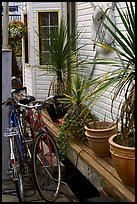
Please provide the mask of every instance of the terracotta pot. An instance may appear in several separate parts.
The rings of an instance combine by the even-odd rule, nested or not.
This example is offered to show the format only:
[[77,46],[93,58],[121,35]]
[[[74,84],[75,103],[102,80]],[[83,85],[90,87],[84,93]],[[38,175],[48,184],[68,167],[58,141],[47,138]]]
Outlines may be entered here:
[[116,136],[118,135],[114,135],[109,138],[110,150],[112,158],[114,165],[114,166],[119,177],[120,177],[124,184],[129,185],[127,186],[135,187],[135,147],[128,147],[120,145],[115,142],[116,140]]
[[86,126],[85,127],[85,135],[86,135],[88,140],[88,144],[87,145],[94,151],[97,156],[106,156],[110,155],[109,143],[108,142],[109,137],[116,134],[117,130],[117,125],[115,123],[99,121],[95,121],[97,122],[93,122],[89,123],[90,128]]

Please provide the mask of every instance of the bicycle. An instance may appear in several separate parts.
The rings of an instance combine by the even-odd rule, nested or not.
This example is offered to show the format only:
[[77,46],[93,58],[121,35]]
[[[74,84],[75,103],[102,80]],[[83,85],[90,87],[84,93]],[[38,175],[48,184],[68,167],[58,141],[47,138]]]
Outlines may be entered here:
[[[17,194],[19,201],[20,201],[24,200],[23,183],[23,174],[22,170],[21,165],[24,159],[24,155],[22,153],[22,149],[21,126],[18,122],[18,115],[16,111],[16,107],[14,103],[12,98],[9,98],[8,100],[2,103],[2,105],[4,104],[7,106],[12,106],[12,107],[8,116],[8,128],[7,128],[5,133],[4,134],[5,137],[9,139],[10,156],[9,157],[9,166],[8,173],[12,175],[12,178],[15,183],[15,186]],[[21,89],[24,90],[25,90],[25,88]]]
[[[42,117],[40,110],[43,103],[37,102],[36,100],[34,104],[35,97],[31,96],[24,95],[17,103],[12,94],[12,100],[6,100],[5,105],[11,105],[11,101],[12,101],[12,109],[9,115],[17,119],[12,121],[12,126],[19,131],[14,132],[13,136],[8,136],[10,140],[10,151],[15,159],[14,164],[11,168],[13,177],[14,178],[13,172],[15,171],[17,176],[16,177],[16,188],[17,194],[19,201],[24,201],[23,181],[23,177],[32,167],[32,171],[34,178],[36,188],[42,198],[49,202],[55,201],[58,196],[61,182],[61,173],[59,156],[58,151],[55,140],[50,133],[48,129],[43,122]],[[12,158],[10,154],[10,162],[12,165]],[[18,154],[16,155],[17,150],[18,150]],[[47,100],[51,98],[50,96]],[[10,101],[10,103],[7,102]]]

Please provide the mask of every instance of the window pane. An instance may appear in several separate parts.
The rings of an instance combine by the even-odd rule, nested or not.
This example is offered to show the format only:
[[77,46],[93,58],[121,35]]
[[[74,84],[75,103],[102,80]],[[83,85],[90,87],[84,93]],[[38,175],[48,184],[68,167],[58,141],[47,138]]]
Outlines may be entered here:
[[48,50],[47,45],[49,45],[49,40],[42,40],[41,47],[41,51],[43,51]]
[[50,31],[53,35],[56,35],[58,31],[58,27],[52,27],[51,26]]
[[40,64],[42,65],[46,65],[50,63],[49,61],[50,57],[50,55],[48,51],[46,52],[42,52],[40,58]]
[[45,37],[45,39],[49,38],[49,27],[41,27],[41,36]]
[[53,24],[54,26],[58,25],[58,13],[56,12],[52,12],[54,13],[50,13],[50,23],[51,27]]
[[40,14],[40,22],[41,26],[49,26],[49,13],[45,12],[46,13],[42,12],[38,14]]

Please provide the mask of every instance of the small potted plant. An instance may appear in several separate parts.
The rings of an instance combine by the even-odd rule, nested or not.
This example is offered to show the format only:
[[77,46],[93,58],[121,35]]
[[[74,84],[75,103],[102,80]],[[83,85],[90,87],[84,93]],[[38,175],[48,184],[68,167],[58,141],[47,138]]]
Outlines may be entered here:
[[108,140],[109,138],[117,133],[117,124],[113,122],[103,121],[93,121],[95,122],[86,123],[85,127],[85,135],[87,136],[88,142],[89,147],[92,149],[97,156],[109,156],[110,154],[110,149]]
[[80,75],[79,73],[78,73],[73,76],[72,81],[72,86],[71,95],[65,95],[64,102],[68,110],[63,119],[62,123],[60,124],[59,131],[59,136],[57,142],[58,147],[61,159],[64,160],[66,156],[67,152],[68,142],[69,137],[71,137],[75,142],[79,141],[83,143],[87,144],[88,140],[87,139],[87,135],[86,137],[85,132],[84,125],[97,120],[99,120],[98,119],[95,114],[92,113],[92,108],[95,103],[95,102],[101,94],[102,90],[101,88],[103,84],[102,84],[99,76],[93,79],[92,78],[92,84],[90,79],[90,86],[92,86],[92,92],[88,87],[87,89],[88,81],[89,83],[88,77]]

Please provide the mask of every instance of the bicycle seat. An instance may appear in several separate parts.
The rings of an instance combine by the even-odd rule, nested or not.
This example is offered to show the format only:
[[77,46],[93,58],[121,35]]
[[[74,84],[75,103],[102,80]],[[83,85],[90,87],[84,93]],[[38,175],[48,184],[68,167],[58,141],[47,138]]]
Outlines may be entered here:
[[25,105],[31,103],[29,102],[35,101],[35,97],[33,96],[31,96],[27,95],[29,96],[24,96],[21,98],[20,98],[19,102]]

